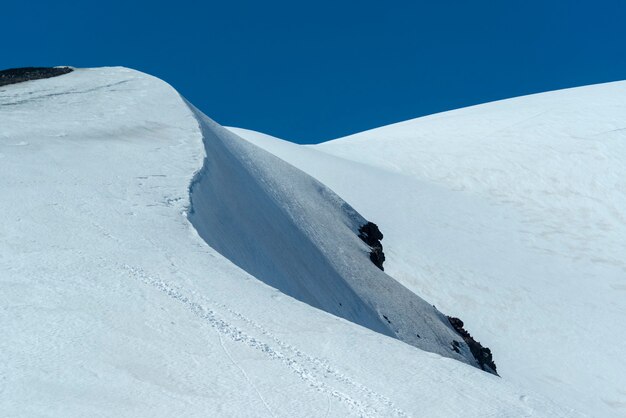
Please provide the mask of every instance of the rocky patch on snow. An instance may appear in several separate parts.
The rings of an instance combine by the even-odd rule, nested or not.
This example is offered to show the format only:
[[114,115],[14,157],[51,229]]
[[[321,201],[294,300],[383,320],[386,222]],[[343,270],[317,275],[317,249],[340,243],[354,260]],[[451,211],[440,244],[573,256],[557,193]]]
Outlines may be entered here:
[[21,68],[17,68],[2,70],[0,72],[0,86],[3,86],[28,81],[49,78],[58,76],[72,72],[74,70],[69,67],[25,67]]
[[381,241],[383,239],[383,235],[380,231],[377,225],[371,222],[368,222],[359,228],[359,238],[371,247],[370,259],[379,269],[384,271],[383,265],[385,258]]
[[[468,331],[464,329],[464,322],[458,318],[447,316],[448,320],[457,333],[461,336],[468,346],[472,354],[478,363],[481,369],[494,374],[498,376],[495,362],[493,360],[492,354],[490,349],[482,346],[479,342],[474,339]],[[457,352],[459,352],[459,343],[454,340],[452,349]]]

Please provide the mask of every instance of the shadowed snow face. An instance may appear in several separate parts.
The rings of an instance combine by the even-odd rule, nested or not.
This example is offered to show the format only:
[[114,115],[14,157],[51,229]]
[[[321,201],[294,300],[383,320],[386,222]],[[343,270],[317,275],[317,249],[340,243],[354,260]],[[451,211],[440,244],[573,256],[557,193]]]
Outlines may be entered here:
[[[204,137],[206,156],[202,170],[196,176],[190,188],[191,201],[190,220],[207,243],[243,269],[268,284],[297,299],[385,335],[394,337],[420,348],[473,365],[477,364],[468,347],[439,311],[377,268],[370,260],[372,248],[359,237],[359,229],[369,223],[331,190],[308,175],[267,152],[234,135],[194,109]],[[460,346],[455,350],[452,343],[456,340]]]

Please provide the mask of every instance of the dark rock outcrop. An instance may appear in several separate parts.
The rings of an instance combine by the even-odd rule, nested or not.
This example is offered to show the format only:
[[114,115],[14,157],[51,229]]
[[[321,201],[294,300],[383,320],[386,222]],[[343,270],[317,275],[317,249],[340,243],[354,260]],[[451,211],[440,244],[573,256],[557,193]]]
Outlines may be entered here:
[[383,239],[383,235],[380,231],[377,225],[371,222],[369,222],[359,228],[359,238],[371,247],[370,260],[380,269],[384,271],[383,265],[385,258],[381,241]]
[[[464,322],[458,318],[447,316],[449,322],[453,328],[463,339],[481,369],[487,372],[497,375],[497,369],[490,349],[484,346],[474,339],[468,331],[464,329]],[[359,228],[359,238],[371,247],[370,258],[373,263],[383,271],[383,263],[385,260],[382,243],[383,235],[376,224],[368,222]],[[453,340],[450,347],[453,352],[461,353],[461,342]],[[391,322],[387,316],[383,315],[383,317],[390,325]],[[416,337],[420,338],[419,333]]]
[[[458,318],[447,316],[450,323],[457,333],[461,336],[468,346],[472,354],[482,370],[498,375],[495,362],[493,360],[491,351],[488,347],[483,347],[480,343],[473,338],[468,331],[464,329],[464,322]],[[458,344],[455,340],[453,343],[453,350],[458,352]]]
[[69,67],[26,67],[22,68],[17,68],[4,70],[0,71],[0,86],[18,83],[33,80],[49,78],[58,76],[72,72],[74,70]]

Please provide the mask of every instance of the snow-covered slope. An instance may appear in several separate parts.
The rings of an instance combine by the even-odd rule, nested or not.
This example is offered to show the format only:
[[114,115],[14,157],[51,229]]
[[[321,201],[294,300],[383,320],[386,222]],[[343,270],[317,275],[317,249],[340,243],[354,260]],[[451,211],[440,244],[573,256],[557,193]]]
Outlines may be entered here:
[[457,110],[401,123],[313,146],[299,146],[258,133],[237,129],[233,131],[318,178],[365,216],[378,224],[385,235],[386,271],[445,312],[463,318],[474,336],[492,348],[502,377],[596,416],[626,416],[626,403],[626,255],[626,83],[620,82],[534,95]]
[[[572,416],[570,405],[556,406],[541,396],[458,361],[421,350],[312,307],[271,288],[230,262],[202,239],[188,220],[189,188],[205,157],[206,124],[170,86],[155,78],[124,68],[78,70],[60,77],[0,87],[0,269],[0,415],[8,417],[159,416],[504,416]],[[250,148],[250,158],[267,158]]]
[[191,206],[189,219],[210,246],[254,276],[289,295],[321,309],[386,335],[393,336],[422,349],[476,365],[476,361],[463,339],[454,331],[447,318],[433,307],[377,268],[369,259],[370,248],[358,238],[359,228],[368,222],[337,195],[313,178],[267,152],[241,139],[195,110],[202,130],[206,151],[205,163],[191,185]]

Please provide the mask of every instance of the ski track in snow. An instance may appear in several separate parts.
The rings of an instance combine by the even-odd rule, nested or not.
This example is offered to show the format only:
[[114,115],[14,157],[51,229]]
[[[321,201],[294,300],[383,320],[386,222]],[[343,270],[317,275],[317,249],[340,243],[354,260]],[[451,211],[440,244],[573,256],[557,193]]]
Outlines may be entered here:
[[264,406],[272,417],[276,418],[275,414],[272,411],[267,402],[258,389],[250,379],[248,375],[240,364],[236,362],[224,344],[223,337],[222,339],[222,334],[218,332],[218,337],[222,348],[224,352],[230,360],[241,372],[250,386],[252,387],[259,397]]
[[[256,392],[270,414],[276,416],[261,394],[243,369],[232,357],[225,347],[222,337],[226,337],[235,342],[244,344],[249,348],[261,353],[269,358],[286,366],[311,387],[328,395],[329,399],[326,415],[330,413],[331,406],[330,397],[334,398],[343,403],[360,416],[385,416],[410,417],[407,413],[395,406],[391,400],[337,370],[326,360],[308,355],[296,347],[281,340],[259,324],[227,306],[210,300],[203,296],[185,290],[146,273],[141,267],[126,265],[121,266],[131,277],[164,293],[170,298],[185,305],[192,313],[203,320],[216,330],[227,357],[237,366]],[[229,323],[217,310],[226,312],[235,319],[244,323],[250,328],[243,330]],[[251,335],[255,333],[262,335],[264,339]]]

